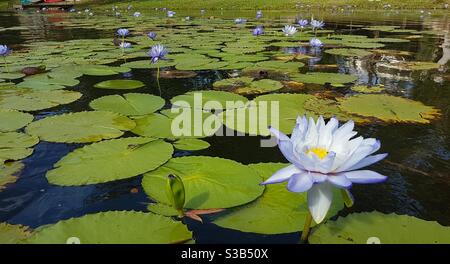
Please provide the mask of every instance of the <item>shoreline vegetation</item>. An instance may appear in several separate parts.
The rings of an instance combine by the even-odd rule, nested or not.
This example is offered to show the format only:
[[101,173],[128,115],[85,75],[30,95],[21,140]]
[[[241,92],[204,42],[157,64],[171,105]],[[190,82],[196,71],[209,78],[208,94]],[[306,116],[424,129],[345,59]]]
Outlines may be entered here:
[[[127,6],[130,4],[137,8],[159,8],[166,7],[175,10],[198,10],[202,9],[209,10],[275,10],[312,9],[344,9],[348,8],[368,10],[393,9],[430,9],[443,10],[447,9],[450,13],[450,0],[408,0],[404,1],[392,0],[324,0],[320,1],[312,0],[222,0],[145,0],[136,1],[104,0],[81,0],[78,5],[83,6],[100,7],[115,5],[120,7]],[[14,4],[17,4],[21,1],[0,0],[0,10],[6,10]]]
[[176,10],[201,10],[199,9],[211,10],[287,10],[311,8],[312,9],[328,9],[332,8],[339,9],[345,8],[364,9],[369,10],[376,9],[447,9],[450,13],[450,0],[408,0],[404,1],[392,0],[324,0],[320,1],[312,0],[169,0],[151,0],[129,1],[107,0],[85,0],[85,5],[110,6],[114,4],[120,7],[129,5],[130,4],[137,8],[160,8],[165,7]]

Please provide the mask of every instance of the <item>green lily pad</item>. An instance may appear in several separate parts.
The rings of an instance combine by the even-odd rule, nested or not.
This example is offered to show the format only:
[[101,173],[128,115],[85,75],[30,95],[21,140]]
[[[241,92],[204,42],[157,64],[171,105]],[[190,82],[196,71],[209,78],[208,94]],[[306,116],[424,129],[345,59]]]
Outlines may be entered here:
[[[165,110],[161,112],[164,114],[152,114],[135,119],[136,127],[131,131],[138,135],[147,137],[175,139],[178,138],[199,138],[211,136],[220,128],[220,122],[215,115],[198,109],[184,108],[178,108],[179,114],[169,112],[172,110]],[[208,121],[211,126],[204,124]],[[219,127],[213,125],[217,123]],[[171,129],[173,125],[175,129]]]
[[164,244],[180,243],[192,239],[192,234],[182,222],[176,221],[170,218],[151,213],[147,213],[130,211],[112,211],[86,215],[79,218],[75,218],[64,220],[52,225],[45,226],[36,230],[30,238],[26,242],[32,244],[65,244],[73,241],[69,238],[75,238],[76,242],[83,244]]
[[50,183],[60,185],[69,186],[101,183],[133,177],[155,169],[171,158],[173,151],[171,144],[163,141],[149,138],[135,138],[125,138],[105,141],[86,146],[78,149],[68,154],[55,164],[55,168],[47,172],[47,178]]
[[10,109],[22,111],[36,111],[51,108],[63,104],[67,104],[75,101],[79,99],[82,95],[81,93],[72,91],[57,90],[53,91],[41,91],[23,90],[19,90],[13,93],[3,94],[0,93],[0,109]]
[[20,225],[13,225],[6,223],[0,223],[0,244],[16,244],[28,238],[31,234],[28,227],[27,227]]
[[57,76],[55,79],[46,74],[40,74],[38,75],[34,75],[26,77],[23,82],[18,84],[18,87],[23,88],[28,88],[40,90],[53,90],[62,89],[68,86],[74,86],[79,85],[80,81],[76,79],[71,79]]
[[410,216],[393,214],[385,214],[376,212],[353,213],[345,217],[340,217],[335,221],[329,221],[318,227],[310,236],[308,241],[312,244],[369,244],[373,243],[390,244],[450,244],[450,227],[443,226],[433,221],[427,221]]
[[240,87],[247,87],[253,80],[253,78],[247,77],[238,77],[236,78],[230,78],[221,80],[214,83],[213,84],[213,88],[217,90],[226,90],[228,91],[233,90]]
[[[306,101],[316,97],[306,94],[269,94],[256,97],[255,99],[247,104],[245,108],[234,109],[225,111],[219,114],[219,118],[223,121],[223,124],[229,128],[239,132],[251,135],[256,135],[269,136],[270,132],[267,126],[271,126],[278,129],[284,133],[289,134],[291,133],[295,125],[297,116],[310,113],[303,107]],[[275,113],[278,108],[278,115]],[[276,117],[278,119],[271,120]]]
[[[192,108],[194,107],[198,109],[211,110],[215,110],[230,109],[235,108],[241,106],[247,102],[248,100],[244,97],[236,94],[223,91],[218,91],[204,90],[202,91],[194,91],[186,93],[182,95],[176,96],[171,99],[171,104],[172,103],[174,107],[185,107],[188,105]],[[236,102],[243,102],[239,104]],[[195,101],[197,98],[198,102]]]
[[393,65],[399,68],[399,69],[413,71],[425,70],[429,70],[438,69],[441,65],[437,63],[431,62],[415,61],[411,61],[413,62],[402,62],[396,63]]
[[360,93],[380,93],[386,90],[385,89],[383,86],[370,86],[362,85],[358,85],[356,86],[352,86],[351,89],[352,91]]
[[[262,234],[277,234],[297,232],[303,229],[305,219],[309,211],[307,201],[307,197],[306,193],[295,193],[289,192],[286,188],[286,184],[273,184],[267,186],[262,196],[256,200],[248,204],[231,209],[228,213],[216,219],[213,223],[221,227],[233,229],[241,231]],[[248,165],[257,172],[263,180],[267,179],[280,169],[290,165],[279,163],[260,163]],[[337,190],[334,196],[332,205],[328,213],[327,218],[332,217],[344,207],[341,196]]]
[[232,207],[250,202],[254,200],[262,194],[264,187],[259,185],[261,179],[257,173],[250,168],[235,161],[213,157],[197,156],[187,157],[175,158],[156,170],[145,174],[142,183],[143,188],[150,198],[164,204],[171,204],[165,192],[166,181],[169,174],[175,174],[182,179],[186,192],[186,199],[185,208],[196,209],[203,209],[226,208]]
[[332,73],[320,72],[309,72],[305,74],[299,74],[292,76],[292,79],[299,82],[317,84],[321,84],[323,85],[327,83],[334,84],[341,84],[350,83],[358,79],[358,76],[345,74]]
[[33,115],[27,113],[23,113],[18,111],[12,110],[1,110],[0,108],[0,132],[5,132],[14,131],[23,127],[30,123],[33,119]]
[[325,50],[325,53],[341,56],[348,57],[363,57],[373,54],[370,52],[362,49],[346,48],[336,48],[334,49],[329,49]]
[[240,94],[250,95],[257,94],[262,94],[271,92],[276,91],[282,88],[283,88],[283,84],[281,82],[273,80],[267,79],[261,79],[263,80],[254,81],[251,83],[249,87],[244,87],[235,89],[234,92]]
[[179,213],[176,209],[171,206],[159,203],[151,203],[147,206],[147,210],[153,213],[164,216],[170,217],[174,217],[179,215]]
[[23,133],[13,132],[6,132],[4,133],[0,133],[0,162],[7,160],[19,160],[24,158],[32,154],[33,150],[30,148],[35,145],[40,141],[37,137],[28,135]]
[[394,96],[383,94],[363,94],[349,97],[342,99],[338,99],[340,102],[340,108],[346,112],[366,117],[374,117],[386,122],[404,122],[421,123],[425,124],[430,123],[430,121],[440,115],[440,111],[433,107],[424,105],[420,102]]
[[135,61],[122,64],[121,67],[123,67],[135,69],[155,69],[159,67],[161,68],[174,66],[177,64],[173,61],[157,61],[159,62],[155,64],[151,64],[150,61],[151,60],[142,60],[138,61]]
[[145,84],[140,81],[134,80],[108,80],[96,84],[94,87],[102,89],[112,89],[127,90],[140,88],[145,86]]
[[129,116],[136,116],[150,114],[162,108],[165,104],[165,100],[160,97],[148,94],[134,93],[130,93],[122,95],[111,95],[102,97],[92,101],[89,106],[95,110],[109,111]]
[[[5,187],[5,185],[16,182],[18,174],[21,172],[24,167],[23,163],[17,162],[9,162],[2,164],[1,162],[0,167],[0,193]],[[1,232],[0,231],[0,235],[1,237]],[[0,239],[0,244],[1,242],[1,238]]]
[[22,73],[0,73],[0,79],[11,80],[19,79],[24,77],[26,75]]
[[288,62],[276,60],[272,60],[268,61],[265,61],[259,62],[255,64],[255,68],[259,68],[267,70],[272,70],[284,72],[288,73],[291,72],[298,72],[299,68],[303,67],[305,64],[301,62]]
[[34,122],[27,126],[26,130],[28,134],[37,136],[45,141],[67,143],[83,143],[94,142],[106,139],[116,138],[122,136],[124,132],[132,129],[135,127],[135,123],[127,117],[112,112],[96,111],[85,112],[71,113],[48,117]]
[[101,65],[89,65],[81,67],[80,68],[80,72],[85,75],[94,76],[105,76],[114,75],[125,72],[129,72],[131,70],[130,68],[122,67],[116,67]]
[[203,140],[197,139],[192,139],[186,138],[188,139],[180,139],[174,142],[173,144],[176,149],[189,151],[193,151],[205,149],[210,147],[210,144],[207,142]]

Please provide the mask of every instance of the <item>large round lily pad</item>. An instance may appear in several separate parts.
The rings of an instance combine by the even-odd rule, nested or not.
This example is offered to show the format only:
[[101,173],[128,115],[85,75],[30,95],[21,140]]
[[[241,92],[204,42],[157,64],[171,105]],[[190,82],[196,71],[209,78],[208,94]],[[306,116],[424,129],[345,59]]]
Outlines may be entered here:
[[374,117],[386,122],[403,122],[426,123],[440,115],[439,110],[433,107],[424,105],[420,102],[394,96],[383,94],[362,94],[342,99],[338,99],[340,102],[340,108],[344,111],[349,113],[367,117]]
[[22,89],[12,93],[0,94],[0,108],[5,109],[12,109],[22,111],[36,111],[51,108],[63,104],[67,104],[76,101],[83,95],[78,92],[61,90],[47,91],[34,91],[26,89]]
[[[267,185],[265,190],[262,196],[256,200],[248,204],[231,209],[228,213],[213,221],[215,224],[220,226],[245,232],[249,232],[263,234],[276,234],[296,232],[301,231],[304,225],[305,218],[309,211],[307,202],[306,193],[295,193],[287,191],[286,184],[274,184],[272,185]],[[260,163],[248,165],[257,172],[263,180],[267,179],[280,169],[290,165],[279,163]],[[334,216],[337,212],[343,208],[343,202],[339,192],[335,192],[333,203],[328,213],[328,217]]]
[[164,110],[161,115],[156,113],[141,117],[135,119],[136,125],[132,132],[138,135],[148,137],[173,139],[178,138],[199,138],[211,136],[220,128],[221,123],[217,116],[199,109],[183,108],[178,108],[179,112],[177,113],[172,113],[171,110]]
[[147,213],[130,211],[110,211],[86,215],[79,218],[75,218],[64,220],[52,225],[42,227],[36,230],[33,234],[26,242],[33,244],[64,244],[74,242],[85,244],[159,244],[180,243],[188,240],[192,238],[192,234],[182,222],[176,221],[170,218],[151,213]]
[[140,81],[134,80],[108,80],[96,84],[94,87],[102,89],[116,89],[127,90],[140,88],[145,86],[145,84]]
[[238,88],[234,90],[235,93],[247,95],[258,94],[262,94],[271,92],[276,91],[282,88],[283,84],[280,82],[275,80],[267,79],[261,79],[263,80],[254,81],[247,87]]
[[287,134],[290,134],[294,128],[297,116],[306,114],[308,113],[304,106],[306,101],[316,97],[306,94],[289,94],[269,94],[256,97],[253,101],[249,102],[245,108],[233,109],[225,111],[219,114],[219,117],[225,125],[229,128],[239,132],[251,135],[261,135],[266,136],[270,135],[268,127],[271,126],[276,128]]
[[32,150],[31,147],[37,144],[39,141],[38,137],[28,135],[23,133],[13,132],[6,132],[4,133],[0,133],[0,162],[7,160],[17,160],[22,159],[32,154]]
[[53,184],[68,186],[100,183],[133,177],[138,175],[155,169],[171,158],[173,151],[171,144],[163,141],[149,138],[134,138],[124,138],[100,142],[80,148],[68,154],[55,164],[55,168],[47,172],[47,179]]
[[0,108],[0,132],[3,132],[14,131],[23,127],[30,123],[33,119],[33,115],[27,113],[23,113],[18,111],[12,110],[1,110]]
[[327,83],[332,84],[339,85],[347,83],[350,83],[358,79],[358,76],[353,75],[333,73],[317,72],[308,72],[310,73],[302,74],[298,74],[293,76],[292,79],[299,82],[317,84],[322,84],[322,85]]
[[192,138],[186,138],[184,139],[180,139],[174,142],[173,145],[176,149],[189,151],[193,151],[205,149],[211,146],[210,145],[210,144],[204,140]]
[[145,191],[150,197],[158,202],[166,204],[170,204],[166,194],[165,189],[167,178],[170,174],[174,174],[180,177],[184,183],[186,196],[185,208],[196,209],[228,208],[244,204],[254,200],[262,194],[264,187],[258,184],[262,182],[260,177],[253,169],[234,161],[215,157],[197,156],[191,156],[171,159],[168,163],[154,171],[145,174],[142,183]]
[[163,98],[156,96],[148,94],[134,93],[129,93],[122,95],[111,95],[102,97],[94,100],[90,103],[90,107],[96,110],[110,111],[113,112],[129,116],[136,116],[150,114],[158,110],[164,106],[165,102]]
[[20,225],[13,225],[6,223],[0,223],[0,244],[16,244],[22,241],[27,238],[31,235],[31,233],[27,227]]
[[450,244],[450,227],[442,226],[436,222],[432,221],[427,221],[410,216],[393,214],[385,214],[378,212],[366,212],[364,213],[354,213],[344,217],[340,217],[335,221],[329,221],[319,227],[313,232],[309,238],[309,242],[313,244],[365,244],[370,243],[393,244]]
[[83,143],[94,142],[106,139],[116,138],[122,136],[124,131],[132,130],[135,126],[135,122],[126,117],[116,113],[100,111],[90,111],[86,112],[71,113],[48,117],[34,122],[27,126],[26,130],[28,134],[37,136],[45,141],[71,143]]
[[[18,174],[19,174],[24,167],[23,163],[17,162],[8,162],[3,164],[2,162],[0,165],[0,191],[2,191],[5,187],[5,185],[12,183],[14,183],[17,179]],[[0,242],[1,244],[1,240],[0,238]]]
[[245,97],[236,94],[223,91],[214,91],[206,90],[204,91],[197,91],[189,92],[185,94],[177,96],[171,99],[171,103],[176,107],[185,107],[188,105],[193,108],[208,110],[213,110],[231,109],[241,107],[248,101]]

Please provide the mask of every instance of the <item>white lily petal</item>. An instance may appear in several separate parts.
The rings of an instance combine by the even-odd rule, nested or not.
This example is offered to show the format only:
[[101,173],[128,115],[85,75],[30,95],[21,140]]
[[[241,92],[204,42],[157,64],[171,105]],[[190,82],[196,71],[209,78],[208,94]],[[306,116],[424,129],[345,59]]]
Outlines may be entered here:
[[376,172],[368,170],[359,170],[355,171],[352,171],[344,172],[337,175],[344,175],[349,180],[353,183],[366,184],[377,183],[385,181],[387,177]]
[[324,220],[331,205],[333,197],[333,192],[331,184],[324,182],[326,183],[316,184],[308,191],[307,197],[309,209],[313,219],[318,224]]
[[347,189],[351,187],[352,186],[352,182],[351,181],[347,179],[345,175],[335,175],[331,176],[328,176],[327,178],[328,182],[329,182],[339,188],[345,188]]
[[264,185],[269,184],[280,183],[289,180],[290,177],[295,174],[301,173],[304,172],[300,170],[294,165],[290,165],[286,167],[279,170],[272,175],[272,176],[262,183],[260,184]]
[[290,140],[289,137],[288,137],[283,133],[275,128],[271,127],[269,127],[269,131],[279,140]]
[[287,185],[287,189],[292,192],[304,192],[309,190],[313,185],[313,180],[311,176],[307,172],[303,172],[303,173],[294,174],[289,180]]
[[354,165],[348,169],[348,171],[359,170],[357,169],[363,168],[378,162],[378,161],[383,160],[388,154],[386,153],[382,153],[384,154],[371,155],[373,156],[368,156],[358,162]]

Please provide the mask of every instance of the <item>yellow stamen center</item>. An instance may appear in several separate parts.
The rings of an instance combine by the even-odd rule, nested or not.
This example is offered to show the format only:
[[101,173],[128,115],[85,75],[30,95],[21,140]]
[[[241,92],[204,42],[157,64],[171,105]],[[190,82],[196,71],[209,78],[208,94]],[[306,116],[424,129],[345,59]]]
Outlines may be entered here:
[[310,152],[314,153],[321,159],[325,158],[328,154],[328,151],[326,149],[320,148],[310,148],[307,152],[307,154],[312,153]]

